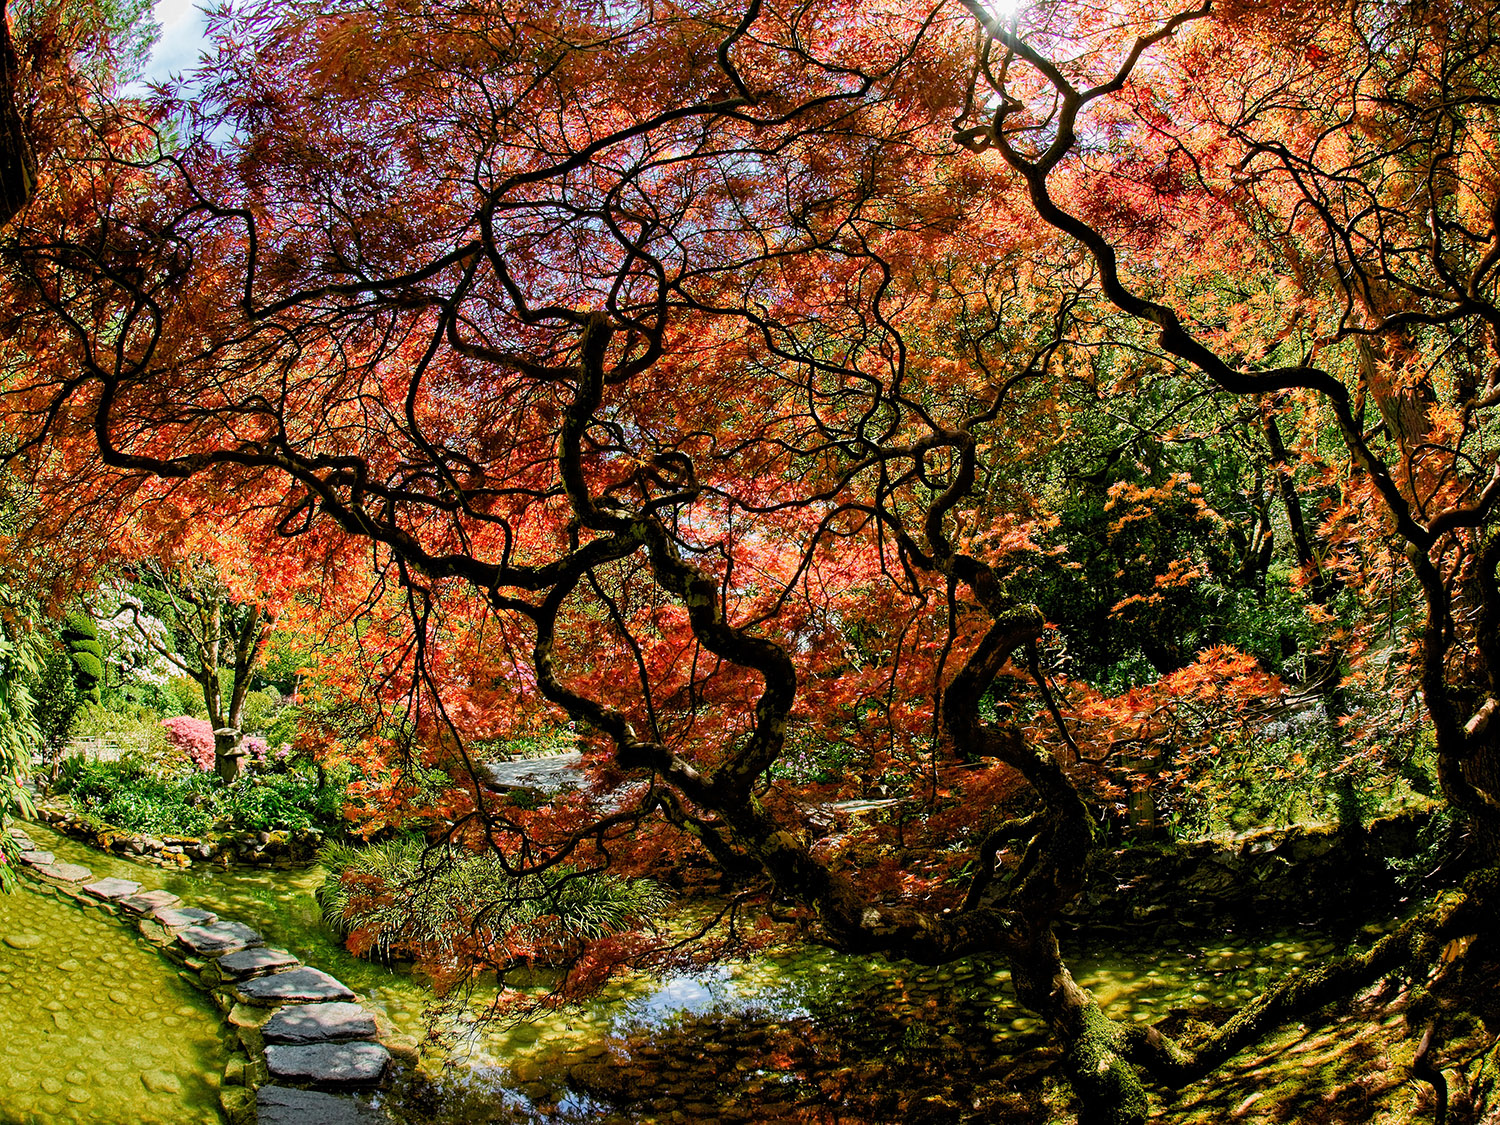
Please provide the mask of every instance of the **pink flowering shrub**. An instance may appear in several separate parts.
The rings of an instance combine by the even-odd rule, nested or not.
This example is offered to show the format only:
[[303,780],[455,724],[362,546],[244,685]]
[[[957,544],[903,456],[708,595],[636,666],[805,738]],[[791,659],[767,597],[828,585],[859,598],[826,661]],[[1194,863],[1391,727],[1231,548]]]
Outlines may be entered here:
[[200,770],[206,771],[213,768],[215,761],[215,745],[212,725],[206,720],[183,716],[162,720],[162,725],[166,730],[168,741],[172,748],[186,756]]
[[[166,730],[169,745],[176,751],[188,758],[199,770],[206,771],[213,769],[215,762],[215,743],[212,725],[209,721],[185,716],[162,720],[161,724]],[[268,745],[262,738],[246,737],[241,744],[254,764],[263,766],[266,762],[269,749]]]

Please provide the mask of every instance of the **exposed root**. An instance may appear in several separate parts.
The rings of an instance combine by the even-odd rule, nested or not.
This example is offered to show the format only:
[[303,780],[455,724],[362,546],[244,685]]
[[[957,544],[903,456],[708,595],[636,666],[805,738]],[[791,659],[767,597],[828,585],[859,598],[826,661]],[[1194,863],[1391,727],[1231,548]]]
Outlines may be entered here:
[[1434,1125],[1446,1125],[1449,1097],[1447,1083],[1440,1069],[1431,1062],[1430,1056],[1435,1030],[1435,1023],[1429,1022],[1425,1029],[1411,1064],[1412,1075],[1417,1079],[1427,1083],[1433,1087],[1435,1098]]

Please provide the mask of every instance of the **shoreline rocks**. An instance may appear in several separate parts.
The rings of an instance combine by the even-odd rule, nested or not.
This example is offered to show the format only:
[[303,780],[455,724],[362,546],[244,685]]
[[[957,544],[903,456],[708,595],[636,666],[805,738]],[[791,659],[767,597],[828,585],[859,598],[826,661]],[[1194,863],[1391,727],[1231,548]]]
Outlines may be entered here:
[[218,867],[240,866],[286,869],[312,864],[323,841],[323,833],[316,829],[271,832],[246,830],[200,837],[138,833],[101,823],[77,813],[63,797],[36,803],[37,818],[55,831],[106,852],[168,869],[184,869],[210,862]]

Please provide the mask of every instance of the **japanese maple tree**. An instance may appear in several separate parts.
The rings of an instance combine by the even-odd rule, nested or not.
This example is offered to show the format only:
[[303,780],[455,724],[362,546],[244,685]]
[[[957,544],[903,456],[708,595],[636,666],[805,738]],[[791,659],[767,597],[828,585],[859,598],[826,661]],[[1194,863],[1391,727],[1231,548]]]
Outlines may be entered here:
[[[1084,887],[1094,847],[1093,776],[1037,658],[1046,623],[1012,581],[1054,521],[1048,496],[1004,472],[1059,431],[1062,386],[1105,344],[1184,368],[1297,428],[1335,427],[1355,468],[1343,487],[1370,527],[1399,536],[1429,610],[1420,668],[1449,802],[1473,816],[1494,860],[1497,474],[1492,446],[1494,197],[1481,112],[1488,16],[1437,19],[1359,6],[1300,22],[1248,4],[1223,10],[1037,3],[1004,18],[981,5],[751,3],[744,6],[246,4],[216,17],[217,53],[184,99],[96,109],[37,149],[38,191],[5,238],[5,406],[15,465],[41,491],[110,509],[154,504],[273,530],[309,556],[358,556],[385,608],[374,678],[410,699],[396,747],[452,769],[465,788],[445,809],[454,846],[490,851],[514,874],[637,861],[669,834],[804,906],[806,924],[840,947],[932,962],[983,952],[1006,956],[1019,999],[1050,1023],[1087,1121],[1145,1121],[1141,1065],[1166,1088],[1192,1081],[1271,1028],[1473,931],[1487,883],[1443,899],[1367,951],[1289,978],[1192,1045],[1109,1019],[1063,963],[1053,924]],[[545,708],[581,725],[596,786],[536,810],[485,794],[467,746]],[[825,842],[805,801],[864,793],[878,782],[928,803],[918,860]],[[1231,654],[1215,650],[1185,664],[1181,691],[1205,696],[1216,667],[1249,691],[1267,686]],[[810,742],[847,748],[842,778],[817,781],[786,768]],[[1042,720],[1023,722],[990,703],[1021,683]],[[1396,123],[1417,115],[1422,143],[1396,144]],[[1380,425],[1361,414],[1366,396],[1385,404]]]

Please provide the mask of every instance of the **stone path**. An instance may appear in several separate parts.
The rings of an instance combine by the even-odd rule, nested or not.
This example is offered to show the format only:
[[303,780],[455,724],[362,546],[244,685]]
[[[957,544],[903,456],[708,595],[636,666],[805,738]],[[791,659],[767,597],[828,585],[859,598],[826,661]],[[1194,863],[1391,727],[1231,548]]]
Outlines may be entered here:
[[[57,862],[51,853],[38,850],[23,829],[9,829],[21,848],[22,870],[74,900],[135,924],[143,935],[213,995],[244,1051],[231,1056],[221,1087],[221,1102],[232,1125],[378,1125],[386,1115],[340,1091],[376,1088],[387,1081],[394,1061],[389,1045],[381,1041],[374,1014],[356,1002],[355,993],[331,975],[302,964],[289,952],[266,947],[260,933],[238,922],[221,920],[212,912],[182,906],[179,897],[166,891],[141,892],[140,883],[113,877],[93,881],[93,872],[81,865]],[[397,1046],[404,1062],[415,1062],[413,1049]]]

